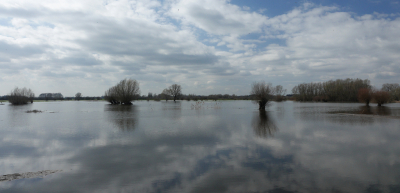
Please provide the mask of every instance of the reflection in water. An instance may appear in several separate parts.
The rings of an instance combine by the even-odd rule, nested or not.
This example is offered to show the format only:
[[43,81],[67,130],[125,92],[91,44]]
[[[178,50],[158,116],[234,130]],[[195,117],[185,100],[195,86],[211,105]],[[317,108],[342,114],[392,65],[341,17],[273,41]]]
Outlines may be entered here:
[[381,115],[392,115],[390,108],[383,106],[378,106],[376,109],[376,114]]
[[254,115],[253,118],[252,124],[254,131],[257,136],[266,138],[269,136],[273,136],[273,135],[278,129],[271,118],[269,117],[267,112],[264,110],[260,110],[259,113]]
[[362,114],[373,114],[370,106],[361,106],[359,110],[359,113]]
[[180,119],[182,115],[181,112],[182,110],[181,106],[181,102],[179,101],[174,101],[176,102],[171,101],[169,102],[162,102],[162,108],[164,116],[171,118],[175,120]]
[[[80,102],[58,103],[63,109],[60,114],[43,113],[34,115],[25,113],[26,109],[16,111],[0,106],[0,130],[0,174],[10,174],[21,172],[44,170],[39,168],[60,169],[65,171],[48,176],[44,179],[31,179],[4,181],[0,183],[0,192],[183,192],[295,192],[299,193],[314,192],[322,193],[343,192],[399,192],[400,166],[399,120],[380,116],[330,113],[334,111],[360,110],[360,104],[295,103],[287,102],[271,106],[271,111],[252,114],[254,107],[249,105],[250,101],[235,101],[221,103],[221,107],[218,111],[203,109],[195,111],[190,109],[191,102],[182,102],[180,108],[175,108],[173,103],[164,105],[159,102],[138,102],[133,106],[117,106],[107,105],[103,102]],[[26,126],[15,127],[6,114],[12,113],[26,121]],[[135,128],[135,133],[116,132],[109,122],[122,129]],[[33,103],[32,109],[46,110],[49,103]],[[254,133],[265,138],[273,134],[273,139],[254,139]],[[360,126],[361,119],[368,121],[372,119],[374,123]],[[174,112],[181,115],[179,121],[173,120]],[[389,106],[391,113],[396,112],[395,108],[400,108],[400,104],[393,107]],[[281,110],[285,111],[282,117],[278,115]],[[150,103],[154,109],[148,108]],[[80,104],[75,107],[70,104]],[[92,113],[81,113],[87,111]]]
[[32,178],[42,178],[47,175],[52,174],[63,170],[46,170],[44,171],[33,172],[21,173],[17,173],[4,175],[0,176],[0,182],[5,181],[9,181],[21,179]]
[[392,114],[390,108],[383,106],[374,107],[366,106],[362,106],[357,110],[359,111],[351,111],[347,113],[362,114],[379,115],[390,115]]
[[383,106],[379,107],[375,106],[356,106],[342,107],[340,106],[336,107],[333,105],[330,107],[304,107],[296,108],[300,111],[296,115],[302,119],[308,121],[315,121],[317,120],[322,121],[326,121],[343,125],[350,125],[354,126],[359,125],[361,126],[370,125],[378,121],[378,123],[388,121],[384,118],[397,118],[394,116],[397,116],[396,111],[388,107]]
[[105,108],[106,115],[109,120],[116,126],[120,129],[126,131],[130,131],[134,130],[136,125],[137,125],[137,110],[135,105],[106,105]]

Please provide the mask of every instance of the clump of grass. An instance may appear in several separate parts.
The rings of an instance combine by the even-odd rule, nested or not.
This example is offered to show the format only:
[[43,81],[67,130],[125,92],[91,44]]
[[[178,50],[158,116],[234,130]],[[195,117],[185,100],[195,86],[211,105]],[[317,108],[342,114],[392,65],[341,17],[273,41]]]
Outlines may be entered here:
[[26,113],[42,113],[42,111],[38,110],[30,110],[26,111]]

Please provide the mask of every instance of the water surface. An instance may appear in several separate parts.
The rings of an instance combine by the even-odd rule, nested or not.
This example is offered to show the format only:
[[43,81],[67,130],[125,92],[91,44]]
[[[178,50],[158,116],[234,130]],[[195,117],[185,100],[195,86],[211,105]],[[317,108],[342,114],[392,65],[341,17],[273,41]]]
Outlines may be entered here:
[[[62,102],[39,102],[23,106],[0,105],[0,174],[14,177],[0,182],[0,192],[273,192],[400,192],[400,104],[388,104],[381,108],[371,106],[367,112],[362,104],[344,103],[299,103],[293,102],[271,103],[266,112],[259,112],[254,104],[249,101],[197,102],[190,101],[172,102],[154,102],[140,101],[131,106],[113,106],[103,102],[66,101]],[[25,113],[35,109],[43,111],[42,113]]]

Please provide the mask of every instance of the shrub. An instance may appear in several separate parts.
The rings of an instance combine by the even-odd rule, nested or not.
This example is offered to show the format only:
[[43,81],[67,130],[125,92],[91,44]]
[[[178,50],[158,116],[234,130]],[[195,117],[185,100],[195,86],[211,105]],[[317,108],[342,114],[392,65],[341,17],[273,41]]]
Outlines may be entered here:
[[136,80],[130,79],[126,79],[122,80],[116,85],[112,87],[105,92],[105,99],[111,103],[112,104],[120,104],[129,105],[133,103],[131,101],[135,100],[140,94],[139,84]]
[[252,85],[251,95],[255,96],[254,97],[254,101],[256,101],[259,105],[259,110],[265,110],[266,105],[269,101],[274,93],[274,88],[271,83],[266,83],[263,81],[259,82],[254,82]]
[[26,104],[29,102],[33,103],[33,99],[35,95],[31,90],[32,89],[23,88],[21,89],[17,87],[12,91],[11,92],[9,96],[9,102],[13,104],[13,105]]
[[372,98],[373,91],[371,89],[367,88],[362,88],[358,90],[358,100],[361,102],[365,103],[367,107],[368,105],[369,107],[369,104]]
[[378,105],[379,106],[380,106],[385,103],[389,102],[389,101],[391,97],[389,93],[390,92],[382,91],[377,91],[373,93],[373,97],[376,102]]

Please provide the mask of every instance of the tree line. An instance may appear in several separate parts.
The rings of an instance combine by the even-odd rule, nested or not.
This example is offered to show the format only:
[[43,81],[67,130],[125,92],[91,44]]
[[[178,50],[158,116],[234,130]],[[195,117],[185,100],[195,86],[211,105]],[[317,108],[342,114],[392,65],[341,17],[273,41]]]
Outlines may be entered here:
[[382,85],[382,89],[377,89],[372,87],[368,79],[363,80],[361,79],[351,79],[344,79],[330,80],[325,82],[313,83],[303,83],[296,86],[292,89],[293,96],[296,101],[312,101],[335,102],[364,102],[367,106],[372,101],[376,102],[380,106],[385,103],[392,101],[398,101],[400,98],[400,85],[396,83],[392,84],[387,83]]
[[[140,90],[138,81],[131,79],[124,79],[112,87],[105,91],[104,99],[113,104],[117,104],[130,105],[135,100],[215,100],[227,99],[252,100],[258,104],[260,109],[265,109],[266,104],[272,100],[280,102],[287,99],[286,94],[286,90],[280,84],[274,87],[271,83],[259,82],[254,82],[251,87],[250,95],[241,96],[222,94],[204,96],[200,95],[190,94],[186,95],[182,93],[182,88],[179,84],[174,84],[166,88],[159,94],[148,93],[148,95],[140,96]],[[292,89],[293,99],[297,101],[350,102],[364,102],[368,105],[371,100],[381,105],[391,100],[400,100],[400,88],[399,84],[384,84],[380,90],[373,88],[368,79],[351,79],[339,79],[316,83],[303,83],[296,86]],[[31,90],[26,88],[20,89],[17,86],[7,97],[11,104],[25,104],[33,101],[35,95]],[[101,97],[83,97],[79,91],[74,97],[65,97],[65,99],[85,100],[97,100]]]

